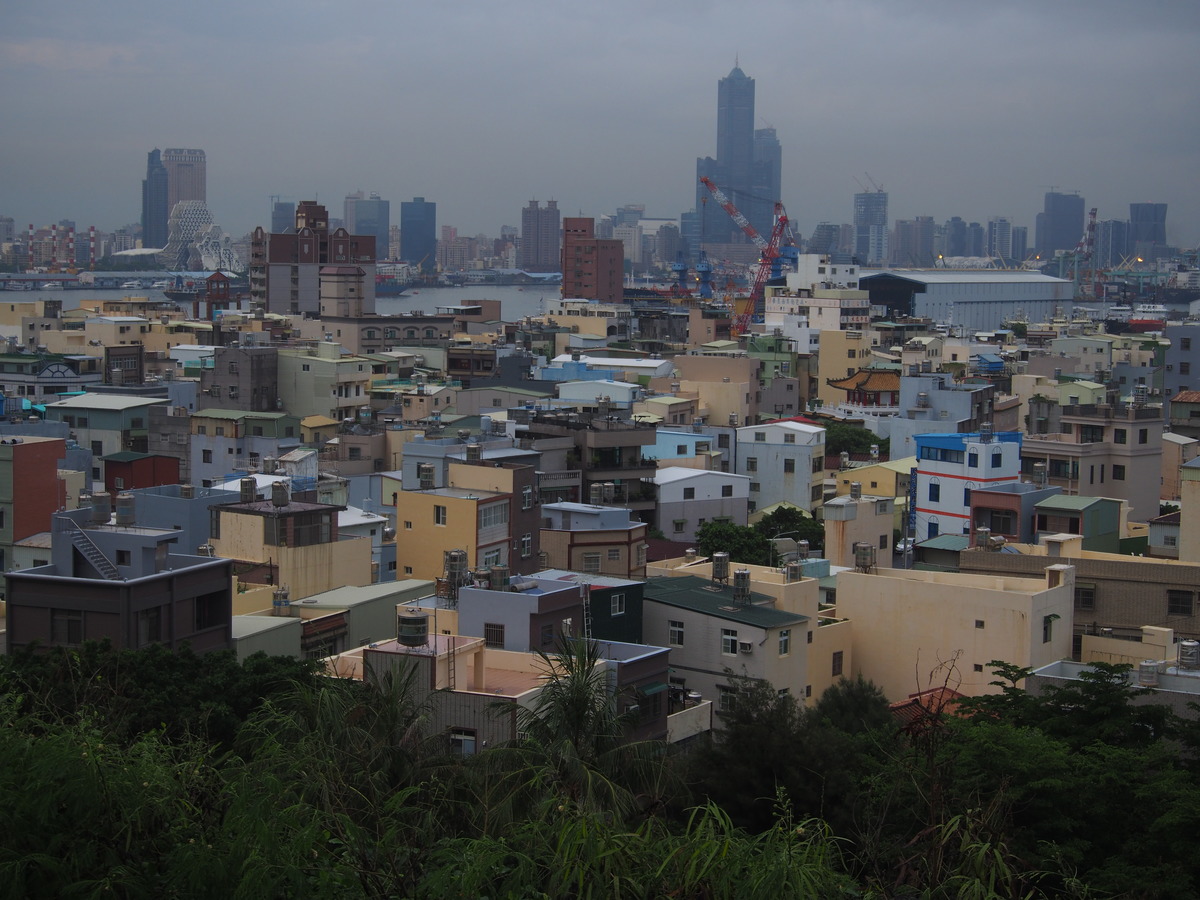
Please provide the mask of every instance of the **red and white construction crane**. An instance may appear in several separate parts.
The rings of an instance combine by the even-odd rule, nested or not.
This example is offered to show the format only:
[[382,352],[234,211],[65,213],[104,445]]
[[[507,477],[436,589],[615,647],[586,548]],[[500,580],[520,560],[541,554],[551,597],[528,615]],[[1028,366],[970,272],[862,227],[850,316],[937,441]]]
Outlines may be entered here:
[[735,335],[741,335],[748,331],[752,319],[762,302],[765,284],[773,269],[779,270],[780,249],[785,235],[790,233],[790,224],[782,202],[774,203],[774,224],[769,240],[764,240],[754,227],[712,180],[702,176],[700,180],[726,212],[760,250],[760,260],[749,294],[736,308],[732,330]]

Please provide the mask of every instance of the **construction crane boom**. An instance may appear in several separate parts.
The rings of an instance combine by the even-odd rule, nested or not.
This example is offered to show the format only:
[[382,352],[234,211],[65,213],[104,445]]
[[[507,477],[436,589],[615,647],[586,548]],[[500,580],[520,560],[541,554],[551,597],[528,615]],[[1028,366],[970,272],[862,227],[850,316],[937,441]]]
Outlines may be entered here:
[[766,250],[768,244],[753,226],[729,199],[719,187],[709,178],[703,176],[699,179],[711,193],[726,212],[760,250]]

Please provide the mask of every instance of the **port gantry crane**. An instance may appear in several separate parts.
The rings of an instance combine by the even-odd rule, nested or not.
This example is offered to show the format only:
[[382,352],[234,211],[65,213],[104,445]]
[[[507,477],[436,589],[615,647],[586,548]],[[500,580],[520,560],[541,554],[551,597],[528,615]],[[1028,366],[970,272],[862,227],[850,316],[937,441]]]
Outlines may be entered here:
[[[753,315],[760,312],[759,308],[763,301],[764,287],[768,276],[777,277],[781,274],[783,249],[791,249],[791,256],[796,253],[794,238],[791,234],[790,223],[782,202],[776,201],[774,205],[774,223],[769,240],[765,240],[754,227],[712,180],[702,176],[700,181],[711,193],[724,210],[760,250],[760,260],[749,295],[736,311],[732,331],[736,336],[748,332]],[[786,234],[789,242],[784,248],[783,241]]]

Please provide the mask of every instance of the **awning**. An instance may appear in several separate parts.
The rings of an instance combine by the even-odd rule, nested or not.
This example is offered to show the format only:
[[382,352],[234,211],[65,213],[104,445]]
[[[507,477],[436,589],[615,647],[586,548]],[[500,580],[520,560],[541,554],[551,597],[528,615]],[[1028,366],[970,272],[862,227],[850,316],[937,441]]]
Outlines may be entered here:
[[662,692],[666,690],[668,686],[664,683],[660,682],[653,682],[648,684],[637,687],[636,689],[639,694],[643,696],[651,696]]

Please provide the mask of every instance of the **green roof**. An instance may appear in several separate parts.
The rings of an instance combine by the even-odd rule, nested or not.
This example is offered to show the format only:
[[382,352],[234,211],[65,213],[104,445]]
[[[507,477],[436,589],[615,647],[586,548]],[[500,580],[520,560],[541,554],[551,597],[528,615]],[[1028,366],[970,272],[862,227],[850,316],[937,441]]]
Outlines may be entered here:
[[766,629],[808,622],[808,616],[787,612],[762,603],[772,602],[770,596],[751,592],[751,605],[739,606],[734,603],[732,586],[719,586],[707,579],[695,576],[668,577],[662,576],[646,580],[643,600],[657,602],[731,621]]
[[922,542],[917,545],[921,550],[930,549],[935,550],[958,551],[964,550],[969,546],[970,540],[969,535],[942,534]]
[[131,462],[151,457],[152,454],[129,451],[118,451],[101,458],[106,462]]
[[272,419],[276,420],[288,417],[295,418],[288,413],[274,412],[251,412],[243,410],[211,408],[207,408],[191,413],[192,418],[213,418],[233,420],[244,419]]
[[1077,511],[1082,511],[1107,498],[1059,494],[1044,499],[1035,503],[1035,509],[1053,509]]

